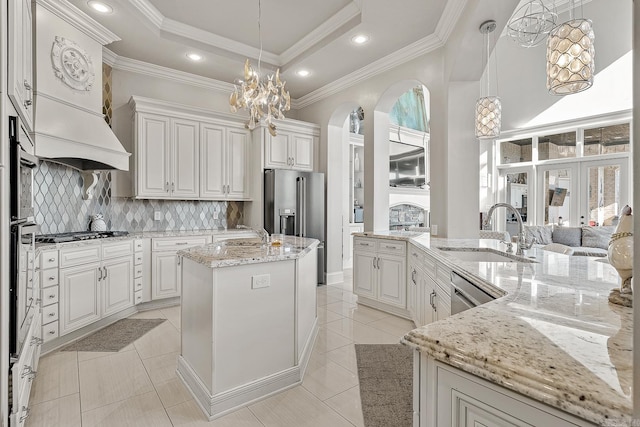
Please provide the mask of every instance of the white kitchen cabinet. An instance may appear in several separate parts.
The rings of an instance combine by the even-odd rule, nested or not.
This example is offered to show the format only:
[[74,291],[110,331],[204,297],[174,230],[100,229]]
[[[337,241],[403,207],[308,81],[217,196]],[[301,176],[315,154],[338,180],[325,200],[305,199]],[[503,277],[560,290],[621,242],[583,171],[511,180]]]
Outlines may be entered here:
[[290,130],[282,130],[279,126],[276,137],[267,134],[266,139],[265,162],[265,168],[280,169],[292,169],[304,171],[313,171],[314,151],[318,138],[316,135],[305,132],[298,132]]
[[414,365],[414,380],[418,386],[420,399],[414,401],[415,427],[445,427],[490,426],[508,427],[541,426],[594,426],[592,424],[559,410],[453,367],[439,362],[424,354],[419,354]]
[[408,257],[407,306],[413,321],[419,326],[443,319],[451,315],[450,292],[450,269],[445,266],[421,249],[410,243]]
[[27,129],[33,132],[33,52],[32,33],[33,21],[31,0],[8,0],[8,7],[8,82],[7,91],[10,99]]
[[523,184],[509,183],[510,189],[510,201],[513,207],[518,209],[523,207],[523,196],[526,197],[527,195],[527,184]]
[[131,256],[127,256],[104,261],[102,267],[103,270],[101,302],[102,300],[102,316],[108,316],[122,310],[134,305],[133,274],[133,260]]
[[361,237],[355,237],[354,242],[354,293],[358,295],[360,303],[404,317],[410,317],[407,310],[406,255],[406,242],[402,241]]
[[152,239],[152,292],[151,299],[153,300],[176,297],[180,297],[181,291],[179,270],[180,264],[180,258],[175,254],[180,250],[196,246],[201,246],[212,242],[212,238],[209,234],[208,236],[166,237]]
[[60,285],[60,304],[61,312],[59,313],[60,329],[60,336],[99,320],[101,316],[100,297],[100,282],[103,276],[102,267],[98,261],[93,263],[60,269],[59,277]]
[[169,118],[165,116],[145,113],[141,113],[137,115],[136,148],[136,182],[135,195],[140,198],[176,199],[197,199],[199,195],[199,123],[191,120]]
[[248,175],[249,171],[247,166],[250,135],[246,129],[238,129],[221,125],[201,123],[201,146],[200,165],[201,169],[200,186],[200,198],[236,200],[246,200],[250,199],[248,184]]

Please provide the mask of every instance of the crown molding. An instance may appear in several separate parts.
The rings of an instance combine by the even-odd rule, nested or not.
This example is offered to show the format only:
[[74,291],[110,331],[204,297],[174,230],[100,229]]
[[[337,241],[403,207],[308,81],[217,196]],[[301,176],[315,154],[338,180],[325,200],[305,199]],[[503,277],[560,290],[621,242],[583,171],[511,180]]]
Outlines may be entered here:
[[163,22],[165,18],[163,14],[154,6],[149,1],[145,0],[128,0],[131,5],[135,8],[155,27],[159,30],[161,29]]
[[356,3],[353,1],[346,6],[316,28],[300,40],[284,51],[279,57],[282,65],[290,63],[317,44],[339,31],[347,24],[357,19],[359,25],[361,16],[361,10]]
[[[170,35],[195,41],[227,52],[234,56],[244,56],[255,59],[259,57],[260,49],[192,26],[166,17],[147,0],[129,0],[132,6],[141,13],[156,30]],[[293,61],[312,47],[321,42],[360,16],[361,10],[356,1],[352,1],[342,9],[307,35],[280,54],[262,50],[262,57],[265,62],[275,66],[280,67]]]
[[201,76],[157,65],[121,56],[117,56],[112,66],[114,69],[136,73],[190,85],[227,93],[231,92],[234,88],[233,84],[214,79]]
[[297,109],[303,108],[339,92],[360,82],[391,69],[443,46],[444,42],[434,34],[428,36],[413,43],[366,66],[316,90],[302,97],[297,99],[295,103],[292,100],[292,105]]
[[113,67],[118,57],[119,56],[107,48],[103,46],[102,51],[102,62],[112,67]]
[[439,48],[443,46],[452,32],[468,0],[448,0],[434,33],[376,61],[312,92],[292,102],[292,108],[301,109],[365,80]]
[[102,45],[110,44],[110,43],[121,40],[118,36],[113,33],[66,0],[36,0],[36,4],[41,6],[66,22],[78,30],[87,35]]

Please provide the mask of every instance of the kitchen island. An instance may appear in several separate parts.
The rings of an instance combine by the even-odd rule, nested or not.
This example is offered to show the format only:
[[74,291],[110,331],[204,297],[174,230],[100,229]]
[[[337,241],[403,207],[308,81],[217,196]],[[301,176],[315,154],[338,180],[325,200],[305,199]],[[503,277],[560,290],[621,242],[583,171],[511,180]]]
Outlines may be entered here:
[[632,371],[632,309],[608,303],[610,289],[620,286],[618,275],[604,258],[565,255],[540,249],[526,250],[526,259],[498,262],[466,261],[474,257],[456,255],[465,252],[504,252],[504,246],[495,240],[433,238],[426,234],[418,235],[405,232],[357,233],[361,236],[408,241],[453,272],[457,273],[496,299],[490,302],[413,330],[405,335],[402,342],[414,349],[414,426],[511,425],[559,426],[566,425],[631,425],[632,403],[631,399]]
[[181,316],[181,354],[178,360],[178,375],[211,421],[239,407],[301,383],[317,332],[316,296],[317,240],[285,236],[278,246],[255,239],[235,239],[180,251],[182,289]]

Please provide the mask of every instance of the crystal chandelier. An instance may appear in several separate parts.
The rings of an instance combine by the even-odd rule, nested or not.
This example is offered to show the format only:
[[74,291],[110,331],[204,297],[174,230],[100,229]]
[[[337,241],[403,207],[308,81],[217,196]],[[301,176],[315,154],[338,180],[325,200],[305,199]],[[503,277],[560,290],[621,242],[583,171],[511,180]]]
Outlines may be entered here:
[[507,34],[522,47],[534,47],[540,45],[545,39],[550,32],[556,25],[557,15],[555,8],[555,4],[549,0],[531,0],[518,9],[514,14],[507,25]]
[[564,95],[576,93],[586,90],[592,86],[595,69],[594,56],[595,58],[594,35],[591,19],[573,19],[574,0],[571,0],[569,20],[553,29],[549,35],[546,54],[547,62],[547,88],[552,95]]
[[[479,98],[476,103],[475,116],[475,134],[478,139],[490,139],[495,138],[500,135],[501,121],[501,103],[500,99],[497,95],[493,96],[489,96],[490,90],[489,55],[489,34],[495,30],[496,26],[495,21],[491,20],[483,23],[480,27],[480,31],[486,38],[487,57],[486,68],[486,92],[485,96]],[[497,79],[497,68],[496,70],[496,81]]]
[[290,110],[290,94],[285,89],[286,82],[280,81],[279,68],[274,75],[269,75],[264,78],[260,77],[260,67],[262,52],[262,44],[260,20],[261,16],[261,1],[258,0],[258,27],[260,47],[258,62],[258,71],[254,70],[247,58],[244,68],[244,79],[234,84],[234,90],[230,97],[229,101],[232,112],[237,112],[239,108],[249,110],[250,117],[245,127],[252,130],[262,119],[266,123],[270,134],[276,137],[276,127],[272,120],[285,118],[283,112]]

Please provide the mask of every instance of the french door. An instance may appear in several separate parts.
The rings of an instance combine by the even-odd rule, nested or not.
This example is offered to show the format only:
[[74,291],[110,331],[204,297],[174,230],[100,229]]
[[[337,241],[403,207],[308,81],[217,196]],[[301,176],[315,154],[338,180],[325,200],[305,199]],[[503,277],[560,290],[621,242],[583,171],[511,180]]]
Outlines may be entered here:
[[581,173],[582,199],[580,203],[580,223],[586,225],[599,226],[616,224],[618,216],[622,207],[630,203],[629,182],[629,160],[626,158],[581,162]]

